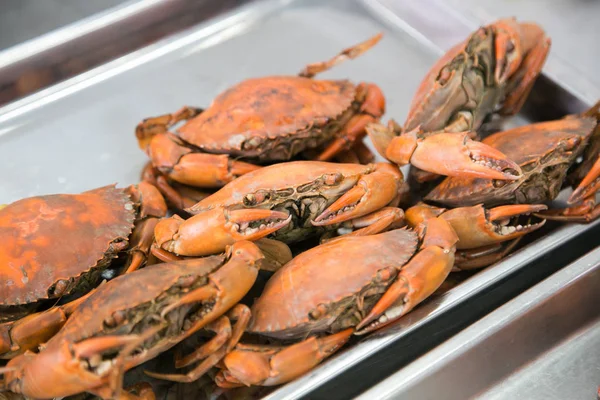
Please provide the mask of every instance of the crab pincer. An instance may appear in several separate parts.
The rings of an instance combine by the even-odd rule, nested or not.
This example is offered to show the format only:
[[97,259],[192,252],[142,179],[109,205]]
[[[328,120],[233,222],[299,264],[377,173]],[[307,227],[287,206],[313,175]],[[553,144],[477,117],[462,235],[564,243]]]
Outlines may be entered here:
[[369,124],[366,129],[379,153],[387,159],[401,166],[409,164],[426,171],[445,176],[470,177],[504,180],[518,180],[522,174],[521,167],[501,152],[488,145],[471,139],[468,132],[445,132],[426,135],[418,128],[414,130],[396,135],[393,130],[392,123],[388,128],[381,124]]
[[502,153],[472,140],[478,138],[478,131],[488,117],[496,114],[513,115],[520,110],[543,66],[550,47],[550,41],[538,25],[530,23],[519,23],[513,18],[507,18],[479,28],[462,42],[454,46],[434,64],[423,80],[414,96],[402,129],[394,123],[387,129],[379,124],[372,125],[367,131],[379,153],[387,159],[400,165],[412,164],[411,173],[417,182],[425,182],[436,178],[440,175],[460,177],[475,177],[500,180],[515,180],[523,176],[520,168]]
[[215,336],[195,351],[177,360],[177,366],[194,365],[186,374],[164,376],[154,373],[148,373],[156,377],[184,381],[195,380],[212,367],[232,348],[243,332],[249,319],[247,307],[238,304],[254,284],[264,255],[256,245],[247,241],[240,241],[232,246],[222,255],[154,265],[116,278],[100,286],[78,306],[64,326],[38,353],[26,352],[12,359],[5,368],[0,369],[5,378],[0,383],[0,390],[8,390],[35,398],[63,397],[86,392],[105,398],[121,398],[124,372],[153,358],[202,329],[213,331]]
[[403,211],[396,207],[404,191],[403,176],[396,166],[386,163],[364,165],[354,164],[341,164],[311,161],[298,161],[272,165],[242,176],[186,210],[192,215],[187,221],[177,216],[161,220],[155,228],[156,247],[181,256],[199,256],[219,253],[228,245],[240,240],[256,240],[267,237],[289,243],[300,241],[311,235],[321,235],[334,232],[341,228],[353,229],[352,235],[363,235],[377,233],[392,228],[402,221]]
[[[343,51],[328,61],[310,64],[296,76],[270,76],[247,79],[236,84],[217,96],[207,109],[184,107],[177,112],[143,120],[136,128],[136,135],[140,146],[146,153],[157,170],[173,181],[192,186],[206,188],[218,188],[245,174],[258,169],[260,165],[289,160],[301,153],[316,151],[315,159],[327,161],[350,150],[366,135],[365,126],[379,119],[385,110],[385,96],[376,84],[364,82],[355,84],[347,80],[317,80],[312,78],[318,73],[323,72],[346,60],[356,58],[377,44],[383,35],[379,34]],[[173,193],[171,199],[185,198]]]
[[408,225],[415,228],[430,218],[435,217],[444,219],[451,225],[458,237],[455,270],[460,270],[480,268],[491,264],[508,254],[522,237],[542,227],[546,220],[535,215],[538,213],[547,210],[547,206],[542,204],[532,205],[527,204],[498,206],[489,209],[480,204],[475,206],[446,209],[420,203],[410,208],[406,212],[405,218]]
[[361,335],[391,323],[407,313],[436,290],[446,278],[452,268],[457,237],[448,222],[439,218],[430,218],[419,230],[397,229],[378,234],[359,237],[345,235],[303,252],[278,270],[269,280],[263,292],[253,305],[251,311],[252,316],[247,328],[248,332],[286,341],[297,340],[294,344],[269,346],[238,344],[223,360],[222,369],[217,376],[217,384],[222,387],[232,387],[246,385],[274,385],[284,383],[308,371],[325,358],[335,352],[354,334]]

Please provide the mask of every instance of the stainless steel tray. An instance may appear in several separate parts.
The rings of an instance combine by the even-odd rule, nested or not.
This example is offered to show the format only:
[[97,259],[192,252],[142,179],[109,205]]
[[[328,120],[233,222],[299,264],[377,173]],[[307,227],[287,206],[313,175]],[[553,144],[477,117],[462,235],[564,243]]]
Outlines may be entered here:
[[600,247],[520,295],[374,387],[360,395],[357,399],[469,399],[571,399],[595,399],[600,380],[600,307]]
[[[184,104],[206,106],[218,92],[247,77],[271,74],[293,74],[308,63],[328,58],[341,49],[381,31],[385,32],[385,40],[361,58],[338,67],[322,76],[375,82],[383,88],[388,100],[387,115],[403,121],[413,94],[425,73],[442,51],[463,38],[472,30],[473,24],[447,12],[441,1],[420,1],[418,8],[402,1],[382,0],[296,0],[256,1],[43,90],[0,109],[0,170],[4,173],[0,185],[0,204],[36,194],[59,192],[78,192],[114,182],[124,185],[136,182],[147,157],[138,149],[133,132],[135,125],[143,118],[176,110]],[[528,239],[525,246],[501,262],[477,274],[443,295],[431,299],[396,324],[363,340],[332,358],[307,375],[274,391],[267,398],[347,398],[371,386],[487,312],[597,245],[600,223],[586,225],[549,225],[543,232]],[[554,118],[582,110],[600,94],[587,91],[588,85],[570,85],[568,90],[551,78],[553,71],[565,71],[565,64],[552,55],[545,70],[549,73],[539,79],[524,110],[511,124]]]

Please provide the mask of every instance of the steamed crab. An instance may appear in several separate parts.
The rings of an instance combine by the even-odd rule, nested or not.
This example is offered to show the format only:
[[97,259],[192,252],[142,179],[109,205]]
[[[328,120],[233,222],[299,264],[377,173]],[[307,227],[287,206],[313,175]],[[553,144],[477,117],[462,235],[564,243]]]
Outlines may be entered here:
[[487,266],[501,259],[511,251],[518,243],[522,237],[539,229],[544,225],[545,220],[531,215],[547,210],[547,206],[540,204],[509,205],[487,208],[481,204],[451,209],[446,209],[420,203],[406,210],[405,219],[409,226],[415,228],[424,223],[431,218],[437,217],[445,220],[451,225],[457,235],[456,251],[454,271],[475,269]]
[[[377,35],[365,42],[345,50],[329,61],[309,65],[297,76],[272,76],[245,80],[220,94],[207,110],[186,107],[176,113],[148,119],[137,125],[136,134],[141,148],[145,150],[155,167],[174,181],[192,186],[209,188],[220,187],[237,177],[259,168],[255,163],[261,164],[288,160],[304,150],[324,147],[316,157],[319,160],[328,160],[350,148],[364,137],[366,124],[378,120],[385,110],[385,100],[381,91],[376,85],[369,83],[354,84],[346,80],[313,80],[313,76],[334,66],[347,59],[357,57],[377,43],[382,35]],[[176,124],[183,121],[188,121],[174,133],[168,131]]]
[[268,166],[240,177],[187,210],[193,216],[186,220],[178,216],[162,220],[156,225],[155,236],[158,247],[175,254],[186,256],[198,256],[219,253],[227,246],[239,240],[256,240],[267,236],[288,243],[299,241],[311,235],[334,231],[341,227],[358,229],[350,234],[361,235],[379,232],[392,226],[402,220],[403,214],[401,209],[396,208],[402,188],[403,176],[397,167],[388,163],[379,163],[367,165],[330,163],[314,161],[297,161]]
[[477,138],[477,131],[485,120],[493,114],[508,115],[516,114],[522,106],[543,66],[550,47],[550,41],[538,25],[531,23],[518,23],[514,18],[500,20],[479,29],[463,42],[452,48],[432,67],[421,84],[413,100],[403,129],[392,121],[388,127],[378,124],[371,125],[367,130],[379,153],[387,159],[400,165],[410,164],[429,173],[417,172],[417,181],[423,182],[439,175],[463,177],[475,177],[500,180],[517,180],[522,176],[518,166],[498,150],[472,140]]
[[158,219],[166,214],[166,205],[155,187],[145,183],[125,189],[118,189],[113,186],[103,187],[79,194],[64,194],[40,196],[23,199],[8,205],[0,211],[0,279],[3,283],[0,292],[0,358],[10,358],[26,350],[34,349],[54,334],[62,326],[81,300],[36,313],[64,297],[89,292],[99,281],[102,273],[120,252],[128,251],[130,255],[127,270],[132,271],[143,265],[153,240],[153,231]]
[[[600,163],[599,159],[600,141],[600,102],[593,107],[580,115],[572,115],[560,120],[533,124],[494,134],[486,138],[483,142],[498,149],[517,162],[523,171],[523,177],[514,181],[502,181],[474,178],[448,177],[424,198],[424,200],[449,206],[467,206],[481,203],[487,206],[515,203],[540,203],[554,200],[565,184],[578,184],[567,202],[573,206],[563,209],[556,209],[540,213],[544,218],[569,221],[588,222],[600,216],[600,206],[596,205],[595,197],[600,185]],[[578,164],[578,157],[583,157],[583,161]]]
[[[215,337],[192,353],[178,360],[178,366],[197,364],[188,376],[200,376],[215,364],[235,343],[244,330],[249,318],[248,308],[237,304],[253,285],[263,256],[257,246],[250,242],[243,241],[235,244],[223,255],[155,265],[116,278],[102,285],[77,308],[62,329],[37,353],[27,352],[11,360],[5,368],[0,368],[4,375],[0,388],[35,398],[63,397],[83,392],[92,393],[104,399],[112,398],[129,399],[134,397],[121,391],[124,372],[158,355],[203,328],[215,331]],[[232,327],[230,319],[237,321]]]
[[284,383],[306,372],[343,345],[352,333],[361,335],[388,325],[407,313],[436,290],[448,275],[454,263],[456,236],[451,226],[444,219],[434,218],[426,221],[426,229],[413,230],[399,229],[365,237],[342,236],[300,254],[271,277],[262,294],[254,303],[251,310],[252,316],[246,332],[283,340],[296,340],[300,342],[287,346],[267,346],[239,344],[223,358],[221,371],[216,379],[218,385],[224,387],[247,385],[269,386]]

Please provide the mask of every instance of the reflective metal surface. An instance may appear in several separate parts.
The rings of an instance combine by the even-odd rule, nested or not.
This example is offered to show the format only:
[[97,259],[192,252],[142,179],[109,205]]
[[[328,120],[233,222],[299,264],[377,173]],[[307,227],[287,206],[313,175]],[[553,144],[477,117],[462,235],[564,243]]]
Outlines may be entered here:
[[[183,30],[251,0],[130,0],[119,5],[0,52],[0,105],[13,101],[56,83],[72,77],[152,43],[166,36]],[[50,2],[42,2],[41,7],[51,7]],[[91,4],[82,4],[83,9]],[[53,14],[49,13],[48,19],[52,19]],[[28,23],[35,23],[29,18]]]
[[525,292],[379,384],[362,394],[358,399],[468,399],[529,399],[534,400],[563,399],[595,399],[600,380],[600,307],[600,247]]
[[[0,165],[4,178],[0,182],[0,204],[38,194],[81,191],[115,182],[122,186],[138,181],[140,172],[147,159],[137,146],[134,134],[135,125],[144,118],[174,111],[184,105],[207,106],[217,94],[233,84],[249,77],[273,74],[295,74],[307,63],[327,59],[340,50],[381,31],[386,34],[382,42],[363,56],[322,75],[328,78],[348,78],[373,82],[382,87],[388,100],[386,118],[404,119],[413,95],[425,73],[442,52],[471,32],[470,23],[448,12],[432,0],[419,1],[421,8],[412,7],[409,2],[385,0],[296,0],[268,0],[254,2],[81,74],[0,109]],[[355,343],[305,376],[274,391],[268,399],[325,398],[349,398],[379,381],[508,299],[571,261],[579,254],[597,245],[600,223],[588,225],[552,225],[528,239],[529,243],[513,255],[474,276],[443,295],[430,299],[396,324]],[[547,76],[539,79],[524,110],[510,125],[555,118],[585,109],[585,102]]]

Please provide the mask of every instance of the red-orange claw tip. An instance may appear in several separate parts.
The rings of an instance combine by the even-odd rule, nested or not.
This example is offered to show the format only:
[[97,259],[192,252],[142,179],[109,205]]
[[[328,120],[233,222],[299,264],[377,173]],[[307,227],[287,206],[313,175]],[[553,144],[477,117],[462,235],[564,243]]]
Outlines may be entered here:
[[592,196],[600,190],[600,155],[592,166],[590,170],[583,179],[578,186],[570,196],[568,200],[568,204],[575,204],[580,202],[587,198]]
[[531,214],[546,210],[549,208],[545,205],[541,204],[522,204],[518,205],[510,205],[494,207],[488,211],[488,217],[489,221],[493,222],[512,217],[523,215]]

